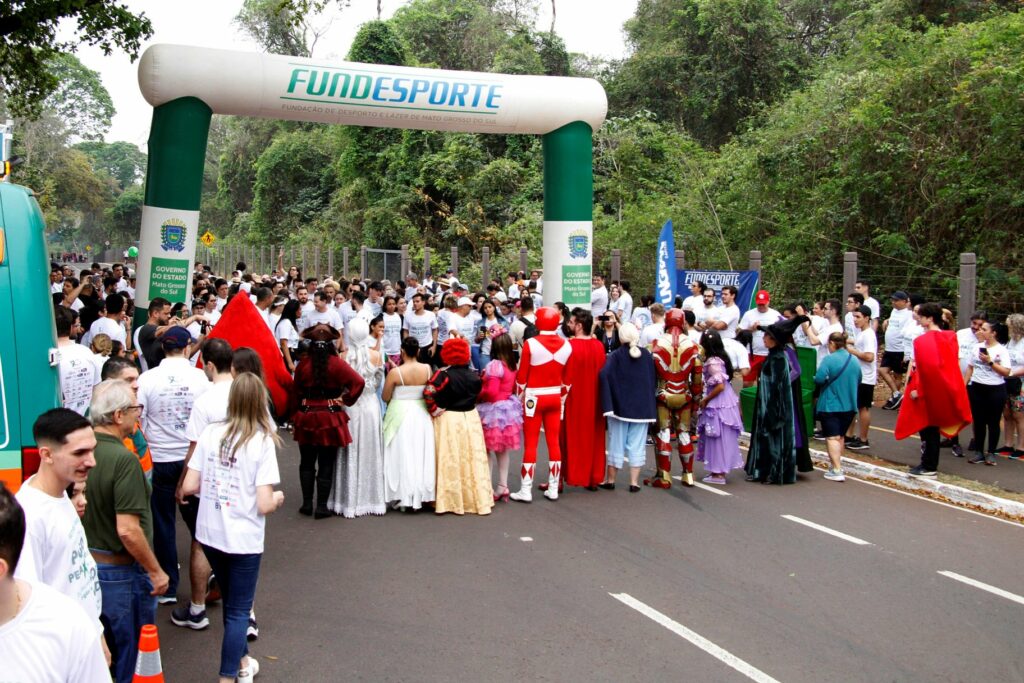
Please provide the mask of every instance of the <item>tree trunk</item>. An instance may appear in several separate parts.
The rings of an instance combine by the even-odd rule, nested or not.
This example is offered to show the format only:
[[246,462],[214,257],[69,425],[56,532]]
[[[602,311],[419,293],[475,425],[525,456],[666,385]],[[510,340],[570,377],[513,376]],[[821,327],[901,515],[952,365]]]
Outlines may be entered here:
[[556,0],[551,0],[552,14],[551,24],[550,29],[550,33],[554,34],[555,30],[556,10]]

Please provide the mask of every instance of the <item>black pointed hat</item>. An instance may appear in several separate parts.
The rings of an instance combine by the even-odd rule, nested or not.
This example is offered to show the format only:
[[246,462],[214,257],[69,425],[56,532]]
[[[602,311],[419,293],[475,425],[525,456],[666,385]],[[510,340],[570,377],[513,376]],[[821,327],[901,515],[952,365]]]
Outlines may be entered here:
[[804,315],[799,315],[789,319],[782,319],[767,326],[759,326],[759,330],[773,337],[781,346],[791,342],[796,329],[804,323],[810,321],[808,317]]

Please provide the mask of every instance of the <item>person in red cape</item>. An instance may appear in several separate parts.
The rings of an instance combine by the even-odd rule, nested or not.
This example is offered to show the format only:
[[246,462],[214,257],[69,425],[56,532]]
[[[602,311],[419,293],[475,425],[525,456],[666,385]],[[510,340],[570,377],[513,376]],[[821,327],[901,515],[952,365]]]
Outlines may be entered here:
[[278,343],[270,332],[267,324],[255,306],[243,291],[233,296],[225,307],[216,325],[207,336],[208,339],[217,338],[223,339],[229,343],[232,349],[249,346],[259,355],[263,365],[266,383],[271,395],[277,415],[282,416],[290,412],[289,403],[293,387],[293,380],[285,365]]
[[604,479],[605,465],[605,420],[601,406],[599,374],[605,363],[606,357],[602,343],[591,335],[593,324],[593,315],[588,311],[575,311],[573,326],[575,337],[569,340],[572,352],[566,367],[566,383],[573,387],[566,400],[565,413],[561,433],[561,445],[563,456],[563,479],[568,485],[585,487],[594,491]]
[[517,377],[517,390],[523,399],[525,439],[520,491],[510,494],[512,500],[528,503],[532,501],[532,489],[540,431],[543,424],[548,451],[549,465],[548,488],[543,495],[551,500],[557,500],[561,469],[561,451],[559,438],[565,398],[570,388],[566,383],[565,368],[572,352],[570,344],[555,334],[562,318],[557,308],[543,307],[536,312],[536,325],[540,333],[524,342]]
[[952,438],[972,422],[972,418],[964,381],[960,373],[958,358],[959,346],[954,332],[942,329],[943,311],[937,303],[926,303],[919,306],[917,315],[925,333],[913,341],[914,358],[909,371],[904,400],[897,417],[895,432],[896,439],[904,439],[916,433],[920,434],[923,445],[920,465],[910,470],[912,477],[935,477],[937,473],[940,437]]

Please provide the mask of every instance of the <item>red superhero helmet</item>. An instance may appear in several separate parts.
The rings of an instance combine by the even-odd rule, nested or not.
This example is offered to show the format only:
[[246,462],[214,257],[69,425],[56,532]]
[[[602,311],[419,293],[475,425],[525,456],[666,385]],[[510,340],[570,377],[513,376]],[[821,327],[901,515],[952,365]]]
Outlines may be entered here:
[[682,331],[685,320],[684,311],[677,308],[672,308],[666,313],[665,320],[665,332],[675,329]]
[[556,330],[562,321],[561,315],[557,308],[551,307],[542,307],[536,311],[536,325],[538,329],[543,332],[552,332]]

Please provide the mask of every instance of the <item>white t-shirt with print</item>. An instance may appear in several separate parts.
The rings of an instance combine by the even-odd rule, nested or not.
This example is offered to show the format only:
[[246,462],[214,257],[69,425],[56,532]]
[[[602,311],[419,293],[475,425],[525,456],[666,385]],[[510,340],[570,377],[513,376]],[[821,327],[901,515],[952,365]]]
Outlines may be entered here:
[[436,313],[437,327],[438,331],[437,342],[440,347],[449,338],[452,327],[452,318],[456,315],[450,309],[441,309]]
[[142,426],[147,438],[154,462],[175,462],[184,460],[190,443],[185,433],[195,400],[209,389],[211,384],[203,371],[193,367],[183,357],[168,357],[163,360],[160,365],[141,374],[138,381],[138,402],[143,406]]
[[417,342],[421,348],[429,347],[433,343],[432,330],[438,329],[438,323],[435,313],[423,310],[419,315],[413,312],[409,312],[404,316],[403,327]]
[[959,349],[958,355],[959,359],[961,374],[964,374],[969,364],[970,358],[976,349],[979,342],[973,330],[969,327],[957,331],[956,336]]
[[186,438],[191,442],[197,442],[202,433],[209,424],[226,421],[228,400],[233,381],[212,382],[210,388],[195,400],[185,431]]
[[856,350],[862,353],[870,353],[875,354],[875,358],[869,362],[858,359],[861,369],[861,384],[874,385],[877,383],[877,351],[878,347],[876,333],[869,326],[866,330],[859,331],[855,339],[854,346]]
[[200,436],[188,467],[201,475],[200,504],[197,517],[196,536],[198,541],[230,554],[258,554],[264,551],[265,516],[258,512],[256,493],[259,486],[279,484],[280,480],[275,445],[271,437],[263,433],[254,435],[231,456],[229,446],[221,444],[227,428],[226,424],[216,423],[208,426]]
[[89,551],[85,531],[73,504],[64,491],[58,499],[31,485],[33,477],[23,484],[15,496],[25,513],[26,529],[25,542],[15,573],[16,577],[27,581],[44,583],[77,602],[95,622],[98,632],[102,632],[100,617],[102,610],[102,598],[96,563]]
[[[778,321],[782,315],[770,307],[763,313],[753,308],[744,313],[739,323],[739,329],[746,330],[750,329],[755,323],[759,326],[768,326]],[[768,349],[764,342],[764,332],[757,330],[753,332],[751,348],[752,355],[763,356],[768,356]]]
[[384,334],[382,342],[382,346],[383,350],[386,355],[398,355],[401,351],[401,332],[403,323],[402,318],[398,313],[394,313],[388,314],[386,313],[382,315],[384,322]]
[[1010,352],[1002,345],[998,343],[988,348],[984,343],[979,342],[972,351],[969,361],[970,367],[973,368],[971,379],[971,384],[979,384],[994,386],[1005,384],[1005,378],[997,373],[986,362],[982,362],[980,352],[983,347],[988,351],[988,361],[999,365],[1005,368],[1011,366]]
[[87,347],[72,342],[59,345],[59,378],[64,407],[84,415],[90,404],[93,389],[101,380],[101,370],[102,366],[97,364],[95,356]]
[[100,334],[105,334],[109,336],[112,341],[118,341],[125,345],[127,337],[124,326],[105,316],[101,316],[94,321],[91,325],[88,334],[89,342]]
[[30,595],[15,618],[0,626],[0,680],[23,682],[102,682],[111,680],[100,641],[101,632],[96,629],[94,621],[70,598],[44,584],[32,582]]
[[337,311],[329,306],[325,311],[321,312],[314,309],[311,312],[304,314],[300,322],[300,332],[321,323],[325,323],[334,329],[340,331],[343,329],[343,322]]
[[886,352],[905,352],[906,348],[903,333],[904,327],[913,321],[913,313],[910,307],[900,310],[894,308],[888,320],[884,336],[885,348]]

